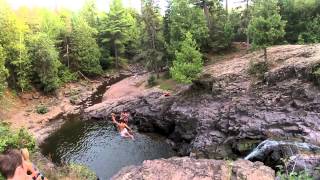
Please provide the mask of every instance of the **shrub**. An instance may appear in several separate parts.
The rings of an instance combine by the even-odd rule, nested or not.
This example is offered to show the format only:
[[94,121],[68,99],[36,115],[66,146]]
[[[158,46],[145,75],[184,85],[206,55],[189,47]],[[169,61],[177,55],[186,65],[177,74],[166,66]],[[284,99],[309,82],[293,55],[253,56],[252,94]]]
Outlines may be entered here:
[[293,172],[288,172],[288,170],[285,166],[285,169],[282,165],[278,165],[280,166],[276,166],[280,169],[279,170],[277,173],[277,179],[282,180],[313,180],[313,178],[308,172],[304,170],[304,171],[297,172],[291,171]]
[[70,164],[69,167],[69,172],[70,176],[74,176],[78,178],[76,179],[96,180],[97,178],[97,177],[95,173],[91,171],[88,167],[82,165],[74,164]]
[[265,73],[268,71],[269,67],[268,63],[265,61],[255,61],[251,60],[249,66],[248,73],[255,76],[260,79],[262,79],[263,78]]
[[0,153],[1,153],[8,149],[15,148],[17,149],[26,148],[32,152],[34,151],[36,146],[35,141],[35,139],[28,133],[26,129],[20,129],[18,133],[11,131],[10,130],[9,125],[5,123],[0,123]]
[[39,114],[45,114],[50,111],[48,110],[50,109],[46,108],[48,107],[43,104],[40,104],[36,106],[36,112]]
[[315,84],[320,85],[320,67],[316,68],[315,69],[312,73],[313,80]]
[[78,77],[76,73],[72,73],[66,66],[62,66],[59,68],[58,75],[62,83],[66,83],[75,81],[79,78]]
[[74,105],[76,105],[78,98],[78,96],[74,95],[75,96],[71,96],[70,99],[70,103]]
[[175,58],[173,62],[173,66],[170,68],[170,72],[174,80],[181,83],[186,83],[186,84],[190,83],[197,78],[200,73],[201,73],[203,66],[202,55],[198,49],[196,42],[193,39],[191,33],[187,32],[185,40],[180,43],[180,50],[175,52]]
[[156,77],[153,75],[151,75],[148,79],[148,85],[151,87],[155,86],[157,84],[156,81]]

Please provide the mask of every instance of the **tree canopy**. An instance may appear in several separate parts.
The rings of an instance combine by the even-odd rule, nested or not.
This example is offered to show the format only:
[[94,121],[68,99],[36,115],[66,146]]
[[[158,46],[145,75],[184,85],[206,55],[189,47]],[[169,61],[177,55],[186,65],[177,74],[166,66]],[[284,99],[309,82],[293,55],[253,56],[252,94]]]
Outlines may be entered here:
[[254,48],[263,48],[267,56],[267,47],[277,44],[294,43],[320,43],[320,2],[316,0],[240,0],[245,4],[238,8],[230,8],[220,0],[169,0],[164,15],[156,0],[142,0],[141,9],[139,10],[124,6],[121,0],[112,0],[108,11],[99,11],[95,0],[86,0],[82,8],[78,11],[72,11],[58,8],[54,10],[34,7],[33,8],[23,7],[13,10],[4,0],[0,0],[0,95],[7,86],[19,92],[27,91],[33,88],[37,88],[46,92],[52,92],[64,83],[76,80],[79,73],[89,77],[99,76],[110,69],[126,68],[128,64],[139,63],[143,65],[150,71],[160,77],[161,71],[170,70],[172,77],[180,82],[189,83],[197,77],[206,58],[206,54],[223,52],[230,49],[233,41],[240,41],[247,42],[247,48],[251,42]]

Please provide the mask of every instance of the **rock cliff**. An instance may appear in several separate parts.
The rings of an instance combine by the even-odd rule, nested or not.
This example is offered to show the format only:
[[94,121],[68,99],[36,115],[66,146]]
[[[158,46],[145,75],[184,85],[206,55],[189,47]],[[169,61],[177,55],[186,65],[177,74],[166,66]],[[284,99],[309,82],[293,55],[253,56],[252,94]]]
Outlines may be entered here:
[[244,160],[240,160],[233,162],[218,160],[197,159],[186,158],[175,158],[155,160],[150,160],[144,161],[141,166],[133,166],[124,168],[114,176],[110,179],[117,180],[142,179],[147,180],[169,179],[180,180],[200,180],[198,179],[207,180],[235,180],[239,179],[254,180],[275,180],[275,175],[274,171],[270,168],[263,165],[263,163],[259,162],[252,163],[252,162]]

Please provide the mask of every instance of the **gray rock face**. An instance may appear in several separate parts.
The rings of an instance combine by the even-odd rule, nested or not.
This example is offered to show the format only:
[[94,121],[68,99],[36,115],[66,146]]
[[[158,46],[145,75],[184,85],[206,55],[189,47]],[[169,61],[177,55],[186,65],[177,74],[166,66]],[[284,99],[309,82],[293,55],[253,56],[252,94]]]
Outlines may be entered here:
[[249,161],[244,160],[240,160],[233,162],[224,161],[220,160],[194,159],[184,157],[186,158],[175,158],[155,160],[150,160],[144,161],[141,166],[133,166],[124,168],[114,176],[110,179],[117,180],[138,180],[136,179],[153,180],[163,179],[170,180],[224,180],[228,179],[235,180],[239,179],[254,180],[275,180],[275,173],[271,168],[264,166],[261,162],[257,162],[253,163]]
[[135,122],[142,131],[155,131],[166,135],[175,142],[175,148],[183,155],[193,154],[197,157],[221,159],[227,157],[231,158],[241,155],[245,155],[261,141],[270,138],[295,140],[320,145],[320,90],[309,80],[313,78],[311,72],[320,62],[320,46],[283,46],[269,49],[269,59],[273,67],[265,76],[265,80],[260,82],[253,79],[247,74],[248,59],[261,58],[261,54],[240,58],[235,62],[243,62],[238,65],[235,72],[231,71],[227,73],[219,72],[225,66],[233,66],[233,64],[225,62],[213,66],[214,74],[206,75],[194,82],[189,89],[169,97],[164,97],[160,91],[150,91],[141,96],[112,102],[107,101],[89,108],[85,110],[87,118],[109,119],[110,113],[126,110],[130,111]]

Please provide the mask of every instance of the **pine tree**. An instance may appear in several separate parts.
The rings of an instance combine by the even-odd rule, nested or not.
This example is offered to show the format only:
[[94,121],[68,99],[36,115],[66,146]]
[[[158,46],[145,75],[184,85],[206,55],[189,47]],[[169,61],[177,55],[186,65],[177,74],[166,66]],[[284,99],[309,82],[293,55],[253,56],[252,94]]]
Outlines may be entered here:
[[281,17],[279,13],[279,7],[277,4],[278,0],[255,0],[253,6],[253,17],[250,22],[249,27],[249,32],[253,40],[253,45],[264,49],[264,57],[267,62],[267,47],[276,44],[274,43],[285,35],[284,29],[286,22],[282,20],[281,21]]
[[161,16],[159,11],[159,7],[152,1],[154,0],[146,0],[144,3],[142,11],[142,19],[144,23],[144,27],[143,29],[145,33],[143,41],[144,46],[144,50],[143,54],[146,61],[146,64],[147,68],[155,72],[155,74],[156,72],[158,79],[160,75],[160,70],[165,64],[164,60],[163,59],[165,52],[164,38],[162,32],[162,25]]
[[112,49],[114,58],[115,58],[115,65],[117,69],[119,68],[120,64],[120,59],[124,52],[124,45],[127,40],[127,35],[126,30],[129,29],[130,25],[126,18],[126,14],[122,4],[122,0],[113,0],[110,6],[110,12],[108,13],[106,18],[102,26],[102,43],[105,43],[109,45],[110,49]]
[[184,83],[191,83],[198,75],[202,70],[203,64],[202,56],[197,47],[197,46],[196,42],[192,39],[192,34],[188,32],[186,36],[185,40],[180,43],[180,50],[175,52],[175,59],[173,62],[173,67],[170,68],[170,72],[173,78],[179,82]]
[[96,1],[94,0],[86,0],[84,5],[80,12],[80,16],[82,16],[88,24],[89,26],[93,28],[97,28],[98,22],[98,17]]
[[85,74],[91,76],[97,75],[102,73],[102,69],[100,65],[100,61],[101,54],[97,43],[95,37],[97,33],[96,29],[90,27],[86,21],[80,16],[73,18],[72,23],[73,30],[70,37],[70,60],[71,58],[70,67],[75,71],[80,71]]
[[205,19],[201,9],[192,5],[189,0],[172,0],[170,10],[169,20],[170,38],[170,53],[174,53],[177,48],[180,41],[183,41],[186,32],[190,32],[200,48],[200,49],[206,47],[208,35],[208,30],[207,23]]

